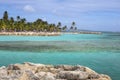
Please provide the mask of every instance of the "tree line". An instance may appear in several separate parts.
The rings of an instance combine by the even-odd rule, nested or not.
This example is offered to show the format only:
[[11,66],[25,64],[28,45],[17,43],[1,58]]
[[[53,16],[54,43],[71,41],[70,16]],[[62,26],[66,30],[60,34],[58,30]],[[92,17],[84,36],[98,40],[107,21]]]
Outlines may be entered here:
[[[25,18],[22,18],[19,16],[16,17],[16,20],[12,17],[9,18],[8,12],[6,10],[3,14],[3,18],[1,19],[0,20],[0,31],[9,32],[17,32],[30,31],[41,32],[39,31],[45,32],[43,31],[50,32],[59,32],[68,30],[68,27],[66,26],[62,26],[61,22],[58,22],[58,24],[50,24],[46,21],[41,20],[43,19],[37,19],[36,21],[32,22],[27,22]],[[72,22],[71,27],[70,26],[69,30],[77,30],[77,27],[75,27],[75,22]]]

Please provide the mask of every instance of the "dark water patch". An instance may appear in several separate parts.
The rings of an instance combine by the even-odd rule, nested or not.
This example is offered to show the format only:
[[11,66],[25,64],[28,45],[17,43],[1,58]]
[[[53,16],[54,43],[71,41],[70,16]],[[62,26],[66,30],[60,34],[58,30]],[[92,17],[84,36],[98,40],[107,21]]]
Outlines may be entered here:
[[40,45],[40,42],[20,42],[16,41],[18,42],[0,42],[0,50],[4,50],[17,51],[27,51],[32,52],[30,51],[34,52],[38,52],[50,50],[55,50],[60,49],[60,47],[53,45],[49,45],[47,44],[45,45],[41,43]]
[[1,41],[0,44],[0,50],[18,51],[25,51],[32,52],[30,51],[35,52],[57,52],[55,51],[62,52],[84,52],[82,53],[97,52],[99,51],[104,52],[104,51],[111,52],[120,52],[120,42],[103,41],[98,41],[100,40],[96,41],[76,41],[78,42],[74,41],[18,41],[14,42],[10,41]]
[[120,33],[106,33],[104,34],[103,34],[100,38],[104,40],[105,39],[106,39],[109,40],[107,39],[112,40],[120,40]]

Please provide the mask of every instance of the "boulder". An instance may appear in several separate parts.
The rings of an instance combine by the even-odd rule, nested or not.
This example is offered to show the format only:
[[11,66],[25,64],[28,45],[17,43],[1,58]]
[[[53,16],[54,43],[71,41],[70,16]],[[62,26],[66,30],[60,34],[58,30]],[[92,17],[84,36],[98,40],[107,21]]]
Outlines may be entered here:
[[99,74],[93,70],[87,67],[82,66],[78,65],[74,66],[68,65],[55,65],[57,66],[50,65],[38,64],[27,62],[26,62],[22,64],[12,64],[7,67],[3,66],[4,67],[0,67],[0,80],[111,80],[111,79],[108,75],[100,74]]
[[86,72],[78,71],[62,71],[60,72],[59,72],[57,76],[58,76],[58,78],[70,80],[84,80],[88,79],[88,74]]

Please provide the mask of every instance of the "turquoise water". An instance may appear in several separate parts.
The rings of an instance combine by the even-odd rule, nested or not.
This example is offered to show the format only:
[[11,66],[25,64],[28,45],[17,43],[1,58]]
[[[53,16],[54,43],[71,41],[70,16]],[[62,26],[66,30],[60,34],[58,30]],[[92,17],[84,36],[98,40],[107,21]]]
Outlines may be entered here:
[[10,64],[18,63],[29,62],[48,64],[55,64],[53,65],[62,64],[66,64],[75,65],[79,64],[85,66],[87,66],[91,68],[100,73],[103,73],[111,76],[113,80],[120,80],[120,37],[120,33],[103,33],[102,35],[88,34],[78,34],[74,35],[70,34],[64,34],[60,36],[52,36],[46,37],[48,36],[43,37],[37,36],[0,36],[0,66],[5,65],[6,67],[9,63]]
[[[78,35],[72,34],[64,34],[61,36],[48,36],[50,37],[46,36],[40,36],[42,37],[36,36],[26,36],[28,37],[24,36],[0,36],[0,41],[76,41],[90,39],[91,40],[95,39],[102,38],[101,35],[97,35],[87,34],[82,34]],[[91,36],[91,35],[92,35],[92,39]]]

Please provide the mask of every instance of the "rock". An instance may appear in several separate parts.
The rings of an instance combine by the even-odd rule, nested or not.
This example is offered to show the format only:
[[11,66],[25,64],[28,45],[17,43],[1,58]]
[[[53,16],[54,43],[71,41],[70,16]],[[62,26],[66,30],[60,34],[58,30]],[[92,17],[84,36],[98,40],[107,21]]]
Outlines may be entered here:
[[84,72],[78,71],[61,71],[58,75],[58,77],[62,79],[73,80],[86,80],[88,78],[88,74]]
[[89,73],[90,74],[98,74],[96,72],[91,69],[87,67],[85,67],[85,72]]
[[15,65],[10,65],[6,68],[9,70],[20,70],[20,68],[21,67],[17,66],[17,64]]
[[46,66],[43,64],[36,64],[28,62],[24,62],[24,65],[35,66]]
[[65,65],[59,65],[54,67],[58,69],[64,69],[62,70],[67,71],[71,70],[72,71],[73,70],[73,66]]
[[101,74],[101,76],[100,74],[101,78],[103,78],[105,80],[113,80],[107,75]]
[[94,74],[89,74],[88,79],[99,79],[100,77],[100,75]]
[[4,76],[7,76],[7,70],[5,66],[4,66],[0,68],[0,78]]
[[19,80],[29,80],[29,77],[26,73],[25,71],[20,77]]
[[9,67],[2,66],[4,67],[0,67],[0,80],[110,80],[112,79],[108,76],[103,74],[99,74],[91,69],[90,68],[78,65],[77,66],[63,65],[59,65],[55,66],[51,65],[37,64],[32,63],[28,62],[26,62],[22,64],[14,64],[7,66]]
[[19,80],[40,80],[38,76],[37,76],[33,73],[31,72],[33,71],[27,70],[23,72],[23,73],[19,78]]
[[55,80],[55,75],[49,72],[40,72],[36,74],[40,79],[41,80]]
[[83,71],[83,73],[86,69],[87,68],[79,65],[76,66],[74,66],[74,71]]

